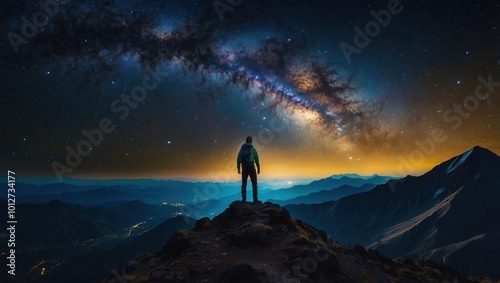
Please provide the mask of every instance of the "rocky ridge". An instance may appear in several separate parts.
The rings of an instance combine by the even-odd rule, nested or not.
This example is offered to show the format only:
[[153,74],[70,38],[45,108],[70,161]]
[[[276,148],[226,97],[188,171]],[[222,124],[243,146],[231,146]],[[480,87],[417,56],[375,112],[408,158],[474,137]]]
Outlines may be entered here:
[[361,246],[346,247],[328,239],[326,233],[296,219],[291,218],[287,210],[273,203],[244,203],[236,200],[225,211],[211,220],[207,217],[197,221],[194,229],[178,231],[158,252],[140,255],[122,266],[120,275],[112,274],[103,282],[269,282],[490,282],[486,279],[470,278],[450,267],[429,261],[400,260],[389,259],[375,250],[366,250]]

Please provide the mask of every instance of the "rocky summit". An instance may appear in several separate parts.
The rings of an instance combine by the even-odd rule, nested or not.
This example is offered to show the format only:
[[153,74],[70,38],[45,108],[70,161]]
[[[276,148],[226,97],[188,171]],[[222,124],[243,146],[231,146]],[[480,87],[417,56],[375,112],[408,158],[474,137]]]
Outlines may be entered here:
[[104,282],[292,282],[489,282],[485,279],[470,278],[450,267],[429,261],[390,259],[373,250],[366,250],[361,246],[347,247],[328,239],[326,233],[296,219],[291,218],[287,210],[273,203],[244,203],[236,200],[225,211],[211,220],[207,218],[199,219],[192,230],[184,230],[176,232],[157,253],[143,254],[121,266],[121,274],[111,274]]

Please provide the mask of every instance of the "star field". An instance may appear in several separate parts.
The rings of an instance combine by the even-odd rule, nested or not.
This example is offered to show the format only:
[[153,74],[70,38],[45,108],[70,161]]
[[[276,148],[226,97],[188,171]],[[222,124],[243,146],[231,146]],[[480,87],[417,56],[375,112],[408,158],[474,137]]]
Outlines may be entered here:
[[[2,85],[2,116],[7,134],[2,139],[1,166],[15,169],[29,176],[60,176],[111,178],[119,177],[194,178],[209,179],[221,172],[233,179],[235,154],[247,135],[252,135],[262,158],[264,178],[324,176],[335,173],[392,174],[421,173],[439,162],[479,144],[500,154],[499,90],[500,68],[498,23],[500,19],[499,4],[457,2],[437,3],[392,0],[371,2],[323,1],[244,1],[223,13],[223,20],[211,1],[44,1],[45,8],[32,1],[6,4],[2,11]],[[435,142],[429,155],[418,145],[435,136],[436,130],[441,132],[442,142]],[[491,95],[473,96],[479,86]],[[411,162],[407,171],[399,170],[402,160]],[[73,163],[66,157],[71,149],[77,153]],[[423,153],[421,160],[411,158],[416,150]],[[342,46],[352,48],[348,56]]]

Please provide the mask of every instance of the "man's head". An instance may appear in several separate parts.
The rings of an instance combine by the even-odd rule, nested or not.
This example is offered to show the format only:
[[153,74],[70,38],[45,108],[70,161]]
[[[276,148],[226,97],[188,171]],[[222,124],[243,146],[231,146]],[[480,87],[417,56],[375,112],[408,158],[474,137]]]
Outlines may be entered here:
[[253,137],[249,136],[246,138],[246,142],[248,143],[252,143],[252,138]]

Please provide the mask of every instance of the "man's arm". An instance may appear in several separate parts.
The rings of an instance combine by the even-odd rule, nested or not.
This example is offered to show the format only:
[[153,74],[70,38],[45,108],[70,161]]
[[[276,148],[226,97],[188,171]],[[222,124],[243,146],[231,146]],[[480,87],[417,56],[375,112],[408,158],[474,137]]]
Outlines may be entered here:
[[237,171],[239,175],[240,173],[240,163],[241,165],[240,158],[240,154],[238,151],[237,160]]
[[258,153],[256,149],[254,147],[253,150],[255,163],[257,167],[257,173],[260,174],[260,165]]

